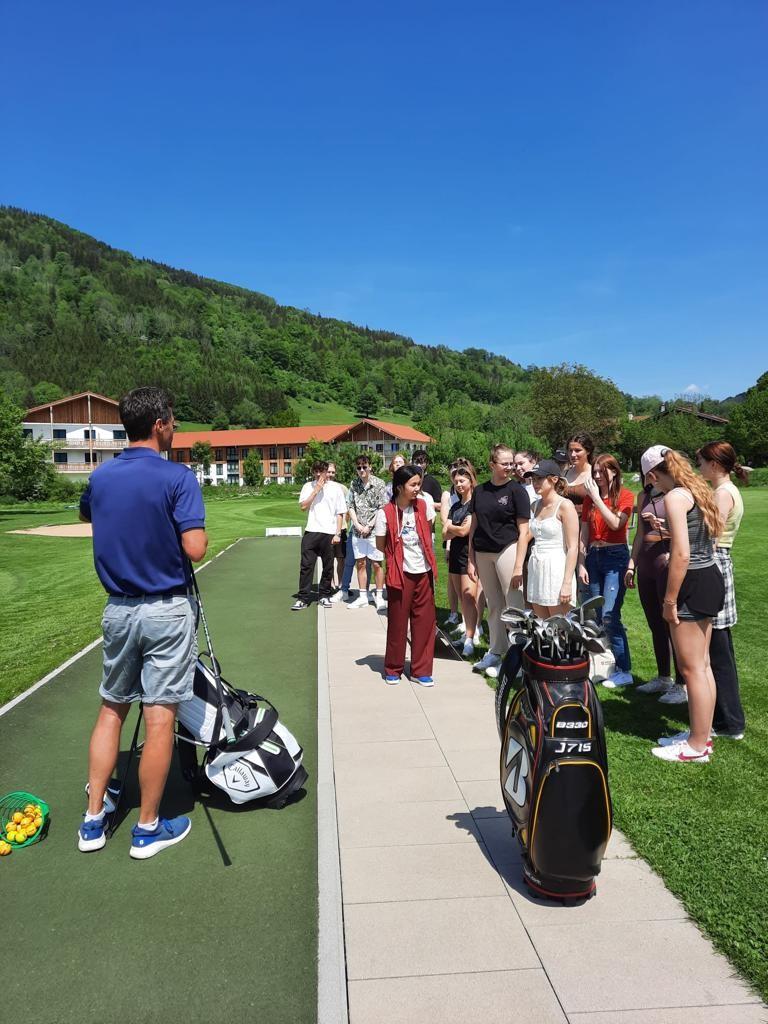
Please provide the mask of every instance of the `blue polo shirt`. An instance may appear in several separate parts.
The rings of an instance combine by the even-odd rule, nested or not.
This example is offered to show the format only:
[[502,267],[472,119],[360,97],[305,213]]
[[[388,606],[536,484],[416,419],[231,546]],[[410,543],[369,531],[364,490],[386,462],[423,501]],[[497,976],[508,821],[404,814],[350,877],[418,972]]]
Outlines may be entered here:
[[164,459],[158,452],[146,447],[130,447],[94,471],[80,501],[80,510],[84,518],[92,522],[95,571],[109,595],[139,596],[145,594],[157,594],[184,587],[188,581],[187,560],[181,545],[181,534],[187,530],[204,527],[205,511],[200,487],[194,473],[187,467]]

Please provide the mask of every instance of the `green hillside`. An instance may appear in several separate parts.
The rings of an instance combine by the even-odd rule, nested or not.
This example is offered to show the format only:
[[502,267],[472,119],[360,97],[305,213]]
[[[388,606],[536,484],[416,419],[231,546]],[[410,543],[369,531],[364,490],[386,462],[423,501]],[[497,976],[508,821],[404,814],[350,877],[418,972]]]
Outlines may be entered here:
[[47,217],[0,206],[0,387],[20,406],[88,388],[115,397],[139,383],[163,385],[173,393],[179,418],[206,423],[223,414],[232,423],[284,425],[338,418],[333,402],[348,420],[360,411],[396,418],[420,418],[433,404],[461,400],[499,403],[526,395],[530,373],[511,361],[476,348],[458,352],[442,347],[419,346],[407,338],[281,306],[268,296],[132,256]]

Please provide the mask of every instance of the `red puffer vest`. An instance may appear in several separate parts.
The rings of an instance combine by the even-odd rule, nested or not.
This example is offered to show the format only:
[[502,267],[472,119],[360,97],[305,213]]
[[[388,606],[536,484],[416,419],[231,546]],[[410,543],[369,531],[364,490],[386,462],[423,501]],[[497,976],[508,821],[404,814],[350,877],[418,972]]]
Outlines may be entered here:
[[[404,577],[403,560],[403,545],[401,535],[402,512],[393,499],[384,506],[387,529],[385,541],[386,573],[386,585],[388,589],[402,590]],[[437,567],[433,549],[431,529],[426,516],[425,503],[418,499],[414,503],[416,529],[428,566],[432,573],[433,586],[437,575]]]

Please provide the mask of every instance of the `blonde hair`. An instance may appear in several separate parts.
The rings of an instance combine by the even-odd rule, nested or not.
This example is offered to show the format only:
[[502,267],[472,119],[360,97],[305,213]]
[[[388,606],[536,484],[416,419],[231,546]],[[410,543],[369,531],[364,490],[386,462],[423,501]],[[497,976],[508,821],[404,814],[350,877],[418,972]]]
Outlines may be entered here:
[[664,461],[654,470],[668,474],[678,486],[683,487],[690,491],[695,503],[700,509],[709,533],[713,540],[721,534],[724,525],[712,491],[707,482],[700,476],[695,473],[687,459],[679,452],[670,449],[665,452]]

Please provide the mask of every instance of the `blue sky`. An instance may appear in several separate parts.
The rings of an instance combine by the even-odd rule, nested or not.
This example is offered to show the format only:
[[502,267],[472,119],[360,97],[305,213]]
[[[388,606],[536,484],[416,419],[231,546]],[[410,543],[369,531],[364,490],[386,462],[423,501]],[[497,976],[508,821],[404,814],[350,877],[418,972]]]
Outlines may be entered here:
[[271,3],[251,1],[55,4],[5,6],[0,112],[4,156],[0,164],[0,201],[45,213],[133,253],[269,293],[280,302],[409,335],[421,343],[485,347],[526,365],[581,361],[634,394],[678,394],[693,385],[718,398],[746,389],[765,370],[768,311],[768,77],[765,68],[768,6],[753,0],[654,2],[503,2]]

